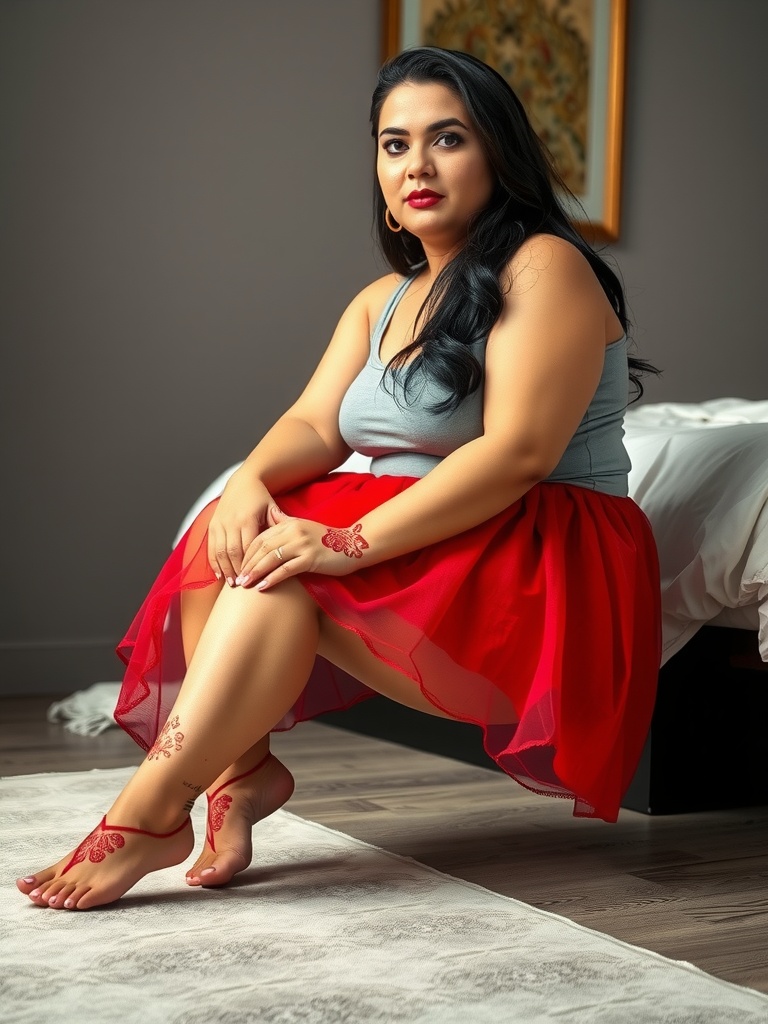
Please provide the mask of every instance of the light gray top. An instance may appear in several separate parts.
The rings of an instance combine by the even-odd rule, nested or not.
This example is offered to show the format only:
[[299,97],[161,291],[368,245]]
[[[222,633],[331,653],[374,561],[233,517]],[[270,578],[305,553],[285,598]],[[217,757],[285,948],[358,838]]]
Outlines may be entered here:
[[[407,402],[399,387],[393,396],[393,380],[383,383],[385,368],[380,358],[381,340],[397,305],[414,278],[415,274],[401,282],[388,300],[372,332],[368,360],[345,394],[339,413],[340,433],[349,447],[372,459],[370,471],[376,476],[387,475],[422,477],[455,449],[483,434],[483,390],[482,385],[451,412],[435,413],[428,407],[448,396],[448,391],[418,373],[415,385]],[[619,496],[627,496],[630,461],[623,444],[623,417],[628,398],[627,341],[625,336],[607,347],[603,372],[595,394],[578,428],[559,463],[547,480],[573,484]],[[475,356],[484,367],[485,340],[471,347]]]

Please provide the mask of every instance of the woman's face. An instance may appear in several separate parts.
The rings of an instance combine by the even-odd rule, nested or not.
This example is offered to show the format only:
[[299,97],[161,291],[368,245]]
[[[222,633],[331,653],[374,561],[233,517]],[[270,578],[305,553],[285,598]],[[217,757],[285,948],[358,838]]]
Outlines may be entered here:
[[420,239],[427,247],[447,251],[464,241],[470,217],[486,206],[494,190],[494,176],[464,104],[452,90],[440,83],[404,83],[391,91],[382,105],[378,128],[377,176],[391,217]]

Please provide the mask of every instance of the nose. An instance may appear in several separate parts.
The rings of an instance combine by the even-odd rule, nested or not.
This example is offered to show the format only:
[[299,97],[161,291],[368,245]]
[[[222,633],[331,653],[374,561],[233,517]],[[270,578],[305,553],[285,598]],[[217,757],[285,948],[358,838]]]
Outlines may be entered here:
[[409,179],[416,179],[424,177],[431,177],[434,173],[434,168],[429,149],[425,146],[413,144],[409,153],[409,160],[407,168],[407,172]]

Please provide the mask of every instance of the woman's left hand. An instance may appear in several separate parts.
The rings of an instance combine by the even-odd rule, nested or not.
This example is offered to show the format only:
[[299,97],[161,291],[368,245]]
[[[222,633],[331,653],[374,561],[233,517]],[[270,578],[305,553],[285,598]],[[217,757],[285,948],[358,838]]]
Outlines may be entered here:
[[268,510],[272,524],[253,540],[244,556],[240,573],[235,581],[237,585],[265,590],[293,576],[307,572],[336,576],[347,575],[360,568],[364,550],[369,547],[362,535],[359,523],[349,528],[328,527],[310,520],[289,517],[274,505]]

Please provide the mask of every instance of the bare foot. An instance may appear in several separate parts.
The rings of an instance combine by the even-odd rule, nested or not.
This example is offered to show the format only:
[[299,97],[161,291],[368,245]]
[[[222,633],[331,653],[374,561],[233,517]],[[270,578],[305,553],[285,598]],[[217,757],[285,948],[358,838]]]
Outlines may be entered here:
[[205,846],[199,858],[186,875],[187,884],[194,886],[219,887],[225,885],[237,874],[249,866],[252,858],[252,846],[251,831],[255,823],[265,818],[281,807],[293,793],[294,781],[290,771],[271,753],[256,771],[232,783],[216,783],[211,791],[216,794],[209,805]]
[[106,816],[92,833],[69,855],[49,868],[17,881],[17,887],[37,905],[56,909],[83,910],[113,902],[119,898],[148,873],[184,862],[195,844],[191,824],[188,818],[177,830],[162,834],[108,824]]

